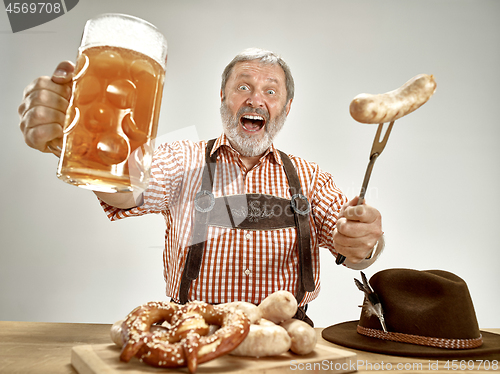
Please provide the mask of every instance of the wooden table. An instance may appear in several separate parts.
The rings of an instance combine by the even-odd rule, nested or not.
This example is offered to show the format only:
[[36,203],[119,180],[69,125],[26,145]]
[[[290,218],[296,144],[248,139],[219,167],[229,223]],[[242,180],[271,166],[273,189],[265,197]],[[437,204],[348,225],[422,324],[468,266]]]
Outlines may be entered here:
[[[71,348],[77,345],[98,344],[107,344],[111,343],[109,336],[110,325],[106,324],[53,323],[33,322],[0,322],[0,373],[4,374],[23,373],[45,373],[49,374],[70,373],[77,374],[71,364]],[[360,373],[379,371],[390,368],[394,371],[405,372],[436,373],[435,367],[429,367],[430,361],[426,359],[414,359],[383,355],[349,349],[326,342],[321,337],[321,328],[317,329],[320,341],[330,346],[357,353],[356,363],[351,364]],[[453,372],[453,370],[444,368],[445,362],[439,361],[440,371]],[[491,332],[500,333],[500,329],[486,329]],[[293,372],[300,372],[299,368],[294,368]],[[302,372],[314,372],[305,368]],[[494,372],[490,367],[489,373]],[[470,372],[468,369],[461,372]],[[435,360],[430,362],[434,364]],[[500,372],[500,368],[496,371]]]

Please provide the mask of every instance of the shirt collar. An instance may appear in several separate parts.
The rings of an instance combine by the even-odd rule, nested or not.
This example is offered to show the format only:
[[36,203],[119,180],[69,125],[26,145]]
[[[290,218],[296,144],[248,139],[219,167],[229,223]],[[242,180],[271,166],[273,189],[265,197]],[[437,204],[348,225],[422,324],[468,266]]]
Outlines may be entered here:
[[[223,146],[227,147],[237,154],[241,157],[237,151],[233,148],[228,139],[225,133],[217,138],[211,151],[210,156],[216,151]],[[261,158],[261,160],[268,156],[270,154],[272,154],[274,161],[279,164],[283,166],[283,162],[280,155],[278,150],[275,148],[274,144],[270,144],[272,145],[266,151]]]

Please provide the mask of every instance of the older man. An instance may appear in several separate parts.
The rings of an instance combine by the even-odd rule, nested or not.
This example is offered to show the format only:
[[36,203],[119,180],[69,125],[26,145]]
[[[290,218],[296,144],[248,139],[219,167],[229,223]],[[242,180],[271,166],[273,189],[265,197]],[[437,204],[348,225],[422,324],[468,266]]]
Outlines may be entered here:
[[[315,164],[280,152],[273,146],[273,140],[283,126],[291,107],[294,95],[294,82],[287,64],[272,52],[252,48],[236,56],[224,70],[221,87],[221,113],[224,133],[218,138],[208,142],[179,141],[159,146],[154,156],[150,184],[137,201],[132,193],[109,194],[96,192],[107,215],[112,220],[152,213],[162,213],[166,222],[164,264],[167,295],[179,302],[203,300],[213,304],[241,300],[257,304],[273,291],[285,289],[296,295],[299,305],[303,306],[316,298],[320,290],[319,261],[319,247],[327,247],[335,257],[341,254],[347,258],[345,265],[357,269],[367,267],[377,258],[382,246],[381,215],[376,209],[365,204],[355,208],[357,197],[349,202],[335,185],[331,175],[323,171]],[[49,144],[62,136],[62,126],[71,91],[70,84],[74,67],[70,62],[62,62],[51,77],[41,77],[28,86],[19,109],[22,129],[27,145],[47,153]]]

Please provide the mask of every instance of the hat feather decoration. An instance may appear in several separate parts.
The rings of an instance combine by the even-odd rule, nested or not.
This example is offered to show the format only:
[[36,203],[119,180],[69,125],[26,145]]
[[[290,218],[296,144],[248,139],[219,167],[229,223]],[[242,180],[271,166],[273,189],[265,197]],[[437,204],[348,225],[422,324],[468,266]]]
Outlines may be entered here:
[[364,303],[365,311],[368,315],[375,315],[379,320],[381,324],[383,330],[386,334],[388,331],[385,322],[382,305],[378,296],[373,290],[370,286],[366,277],[364,273],[361,270],[362,283],[358,279],[354,279],[356,285],[365,295]]

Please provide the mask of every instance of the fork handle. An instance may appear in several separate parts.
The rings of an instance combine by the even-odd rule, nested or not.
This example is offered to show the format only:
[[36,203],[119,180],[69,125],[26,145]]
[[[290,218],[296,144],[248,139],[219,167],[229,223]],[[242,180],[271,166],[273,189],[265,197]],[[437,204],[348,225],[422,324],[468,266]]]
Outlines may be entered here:
[[[364,178],[359,197],[358,201],[356,205],[357,206],[362,205],[364,201],[364,199],[370,178],[373,167],[376,160],[379,155],[379,153],[375,153],[371,155],[369,163],[366,170]],[[337,265],[339,265],[343,263],[346,259],[346,257],[340,254],[338,254],[335,261]]]
[[363,204],[368,185],[371,175],[374,164],[379,155],[379,153],[375,153],[371,155],[369,163],[366,170],[358,201],[357,206]]

